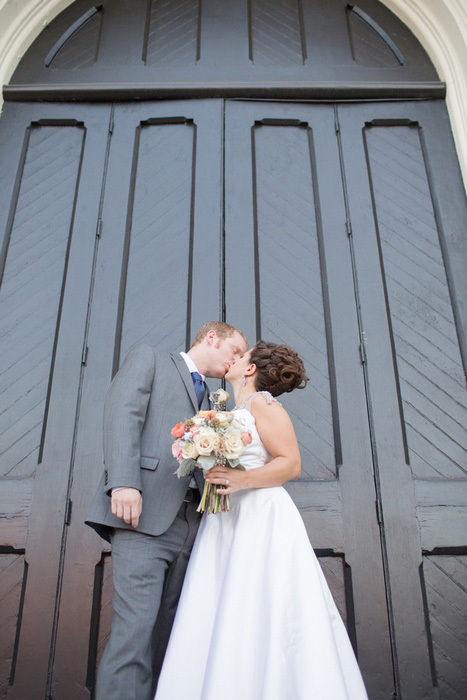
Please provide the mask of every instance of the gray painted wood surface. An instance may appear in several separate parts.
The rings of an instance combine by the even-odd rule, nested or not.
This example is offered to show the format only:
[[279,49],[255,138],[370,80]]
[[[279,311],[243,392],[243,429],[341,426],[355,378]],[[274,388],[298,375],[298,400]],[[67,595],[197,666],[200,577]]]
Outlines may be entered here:
[[[64,99],[67,92],[79,91],[82,99],[157,99],[163,96],[233,96],[248,95],[254,97],[354,97],[444,94],[444,87],[426,53],[404,24],[383,5],[375,0],[362,0],[355,9],[344,0],[205,0],[103,0],[92,17],[87,0],[76,0],[45,28],[21,62],[5,92],[6,99],[38,99]],[[391,45],[402,60],[397,59]]]
[[[109,625],[110,560],[99,538],[82,523],[99,478],[101,466],[101,407],[110,378],[129,347],[143,338],[167,348],[184,348],[206,317],[220,317],[224,304],[227,320],[239,324],[252,340],[258,335],[292,344],[303,356],[312,379],[306,390],[284,398],[303,448],[303,477],[287,486],[301,512],[356,647],[372,700],[393,692],[392,654],[396,654],[396,685],[399,698],[436,697],[431,678],[437,679],[440,698],[463,697],[465,679],[457,656],[465,640],[461,631],[465,607],[466,485],[461,447],[464,297],[464,201],[443,105],[418,104],[343,106],[233,102],[217,100],[95,107],[80,105],[8,106],[2,124],[6,152],[21,176],[15,180],[2,172],[5,280],[15,280],[14,266],[38,289],[18,306],[20,323],[10,325],[16,345],[25,350],[19,332],[32,344],[45,327],[35,308],[54,276],[45,274],[43,286],[20,260],[21,215],[46,256],[58,255],[60,302],[50,301],[52,337],[45,363],[53,372],[48,391],[47,430],[35,430],[43,443],[42,462],[25,471],[9,466],[0,497],[4,599],[14,601],[3,625],[5,643],[4,688],[15,671],[11,697],[43,697],[47,687],[55,695],[86,697]],[[73,162],[74,135],[86,130],[86,142],[80,141],[80,170],[56,181],[65,197],[41,196],[39,210],[55,207],[66,215],[25,218],[32,164],[43,164],[53,183],[56,159]],[[29,401],[39,374],[32,360],[17,384],[10,382],[11,416]],[[53,146],[32,159],[39,131]],[[65,230],[66,276],[60,258],[60,230]],[[26,427],[34,427],[34,411],[26,411]],[[216,263],[225,259],[225,280]],[[49,650],[54,648],[54,667],[49,667]],[[42,261],[30,258],[32,273]]]
[[[352,582],[351,600],[357,627],[353,632],[360,662],[373,697],[378,697],[392,687],[392,668],[382,560],[365,393],[359,353],[358,317],[355,305],[352,266],[346,231],[346,220],[334,109],[324,106],[232,102],[226,106],[226,314],[238,324],[248,306],[252,311],[247,334],[289,343],[305,358],[312,380],[305,390],[282,398],[293,418],[303,447],[303,471],[300,483],[289,487],[297,499],[312,543],[318,550],[330,546],[334,554],[343,554]],[[236,270],[243,269],[242,286],[238,286]],[[319,460],[327,437],[326,459]],[[365,632],[377,628],[379,638]]]
[[[384,550],[391,598],[390,613],[394,647],[398,658],[398,691],[402,697],[437,696],[430,679],[444,672],[438,667],[441,657],[433,652],[432,626],[437,624],[427,606],[424,580],[426,547],[438,541],[437,553],[449,555],[451,546],[465,548],[465,448],[460,444],[466,432],[459,429],[463,422],[463,406],[459,400],[466,391],[461,360],[465,330],[465,306],[458,300],[465,298],[465,275],[460,275],[460,260],[452,258],[446,241],[456,241],[452,249],[465,258],[467,252],[465,194],[458,185],[449,193],[445,173],[457,171],[451,134],[445,130],[443,158],[438,158],[433,143],[440,152],[440,131],[445,120],[440,104],[395,106],[369,105],[351,110],[339,106],[344,161],[348,169],[349,208],[365,339],[366,379],[371,400],[370,408]],[[457,500],[445,511],[446,496],[453,492],[443,480],[456,479]],[[350,164],[367,174],[367,178],[352,178]],[[450,215],[442,215],[440,201],[450,204]],[[446,514],[446,522],[439,531],[436,525]],[[462,697],[463,687],[458,685],[453,694]]]
[[7,614],[2,620],[2,694],[14,678],[11,698],[88,697],[109,624],[110,558],[100,539],[82,524],[102,470],[101,415],[105,392],[123,354],[142,338],[169,349],[185,348],[204,319],[225,316],[250,336],[288,342],[303,355],[312,380],[306,390],[283,399],[294,420],[303,452],[303,477],[287,486],[301,512],[356,647],[372,700],[392,694],[394,658],[397,698],[461,698],[465,693],[465,543],[467,503],[465,446],[466,206],[445,108],[442,102],[350,105],[324,105],[198,100],[120,105],[7,105],[1,122],[0,223],[5,234],[2,256],[3,283],[0,292],[3,396],[7,410],[2,415],[2,489],[0,493],[1,594]]

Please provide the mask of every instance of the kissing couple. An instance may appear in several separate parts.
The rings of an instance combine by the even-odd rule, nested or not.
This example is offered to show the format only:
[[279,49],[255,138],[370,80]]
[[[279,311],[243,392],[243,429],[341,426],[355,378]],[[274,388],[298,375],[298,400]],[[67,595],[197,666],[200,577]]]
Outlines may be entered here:
[[[107,396],[104,413],[104,475],[86,522],[112,544],[114,607],[111,633],[98,670],[95,700],[219,700],[344,700],[367,700],[367,696],[351,644],[309,540],[299,512],[282,484],[301,475],[300,453],[291,419],[276,398],[285,392],[304,388],[308,380],[302,360],[290,347],[260,340],[250,349],[243,333],[229,324],[215,321],[204,324],[187,353],[164,353],[144,343],[133,348],[115,375]],[[209,405],[205,377],[224,378],[232,385],[235,403],[234,416],[253,437],[241,456],[242,470],[219,466],[177,479],[174,475],[177,463],[172,453],[171,428]],[[231,498],[232,511],[201,515],[197,510],[205,479]]]

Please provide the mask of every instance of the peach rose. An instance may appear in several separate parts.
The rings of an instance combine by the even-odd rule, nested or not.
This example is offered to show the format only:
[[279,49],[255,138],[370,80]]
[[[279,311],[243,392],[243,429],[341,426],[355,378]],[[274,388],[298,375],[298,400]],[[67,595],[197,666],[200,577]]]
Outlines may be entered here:
[[212,410],[200,410],[197,415],[197,417],[210,420],[216,415],[216,411]]
[[179,422],[172,428],[171,433],[172,437],[176,439],[181,437],[184,435],[185,431],[185,427],[183,423]]

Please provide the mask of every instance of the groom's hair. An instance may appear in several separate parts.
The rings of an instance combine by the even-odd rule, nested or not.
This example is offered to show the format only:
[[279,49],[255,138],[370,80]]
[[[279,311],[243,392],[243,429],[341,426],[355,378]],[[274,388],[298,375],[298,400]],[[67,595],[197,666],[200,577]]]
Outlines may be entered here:
[[231,338],[236,332],[244,339],[248,347],[248,342],[243,332],[231,325],[220,321],[213,321],[204,324],[198,332],[193,342],[192,347],[202,342],[210,330],[214,330],[219,339]]

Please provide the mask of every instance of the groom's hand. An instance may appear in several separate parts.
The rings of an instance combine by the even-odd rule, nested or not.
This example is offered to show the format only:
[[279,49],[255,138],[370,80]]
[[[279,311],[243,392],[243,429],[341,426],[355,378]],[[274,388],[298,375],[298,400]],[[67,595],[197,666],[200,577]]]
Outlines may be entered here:
[[126,524],[130,524],[135,528],[137,527],[142,510],[142,497],[139,490],[132,488],[120,488],[111,494],[111,508],[112,514],[124,520]]

